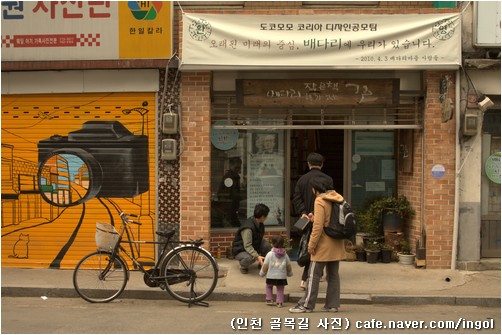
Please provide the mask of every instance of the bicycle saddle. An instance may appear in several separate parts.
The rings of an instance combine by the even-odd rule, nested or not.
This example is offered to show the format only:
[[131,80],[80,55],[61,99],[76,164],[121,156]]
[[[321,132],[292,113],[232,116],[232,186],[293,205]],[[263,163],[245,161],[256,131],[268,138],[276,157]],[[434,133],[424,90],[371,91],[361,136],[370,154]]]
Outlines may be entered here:
[[168,239],[172,238],[175,234],[176,232],[174,230],[166,232],[156,231],[156,234],[162,237],[164,237]]

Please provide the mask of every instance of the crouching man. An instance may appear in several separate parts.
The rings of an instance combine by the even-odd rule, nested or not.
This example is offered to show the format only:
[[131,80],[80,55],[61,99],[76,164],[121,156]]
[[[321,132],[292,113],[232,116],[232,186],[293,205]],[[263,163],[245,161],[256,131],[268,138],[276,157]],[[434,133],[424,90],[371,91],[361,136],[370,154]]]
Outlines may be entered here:
[[258,260],[260,267],[262,266],[266,255],[271,249],[270,243],[264,238],[265,230],[264,222],[267,218],[270,211],[269,207],[263,204],[257,204],[254,209],[254,214],[245,221],[238,230],[234,239],[232,252],[236,260],[240,261],[240,272],[247,275],[249,266]]

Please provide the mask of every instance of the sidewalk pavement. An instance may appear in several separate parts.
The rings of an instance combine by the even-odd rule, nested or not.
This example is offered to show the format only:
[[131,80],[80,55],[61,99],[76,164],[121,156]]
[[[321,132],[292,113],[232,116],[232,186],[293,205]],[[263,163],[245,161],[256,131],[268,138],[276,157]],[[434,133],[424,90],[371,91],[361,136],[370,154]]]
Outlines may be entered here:
[[[340,265],[341,289],[342,304],[434,304],[500,307],[501,279],[500,270],[472,271],[459,271],[416,268],[411,265],[357,262],[342,261]],[[9,268],[2,266],[1,279],[2,296],[19,297],[23,296],[70,297],[78,297],[72,282],[73,270]],[[251,266],[248,274],[240,274],[238,261],[225,258],[217,259],[220,270],[220,276],[217,287],[208,300],[241,301],[265,301],[265,279],[258,275],[259,270],[257,265]],[[121,298],[145,299],[173,299],[159,288],[149,288],[144,284],[142,272],[132,271],[131,277]],[[299,286],[303,269],[293,262],[293,277],[289,277],[286,289],[286,301],[295,304],[304,292]],[[321,282],[318,303],[323,302],[326,290],[326,282]]]

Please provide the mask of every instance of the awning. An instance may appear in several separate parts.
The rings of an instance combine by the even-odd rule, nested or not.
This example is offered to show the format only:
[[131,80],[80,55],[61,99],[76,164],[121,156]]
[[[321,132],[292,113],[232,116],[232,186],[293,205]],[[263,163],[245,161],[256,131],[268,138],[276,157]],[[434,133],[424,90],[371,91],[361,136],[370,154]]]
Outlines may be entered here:
[[241,104],[235,103],[235,95],[230,94],[224,95],[214,91],[213,96],[214,101],[211,112],[212,129],[354,129],[421,129],[423,125],[423,96],[421,92],[411,91],[400,91],[399,103],[380,105],[350,105],[308,106],[290,106],[248,107]]

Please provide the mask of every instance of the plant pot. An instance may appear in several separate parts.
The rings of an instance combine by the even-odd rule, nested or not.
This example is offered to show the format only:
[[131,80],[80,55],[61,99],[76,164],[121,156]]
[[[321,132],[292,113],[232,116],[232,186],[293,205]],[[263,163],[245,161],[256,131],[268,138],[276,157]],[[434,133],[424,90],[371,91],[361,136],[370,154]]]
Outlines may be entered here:
[[384,236],[364,236],[363,239],[365,248],[371,245],[372,244],[377,243],[379,244],[384,242],[385,240]]
[[401,218],[396,214],[392,212],[388,212],[383,215],[383,216],[382,220],[384,232],[402,232],[403,228],[403,222]]
[[390,263],[392,260],[392,256],[393,250],[391,249],[382,249],[381,252],[381,257],[382,263]]
[[361,262],[365,262],[366,260],[366,251],[364,250],[357,250],[355,251],[356,255],[356,260]]
[[366,259],[368,263],[377,263],[380,254],[380,250],[366,249]]
[[415,254],[408,254],[398,253],[399,263],[402,264],[409,265],[413,265],[415,260]]
[[364,233],[359,232],[358,234],[357,232],[355,239],[355,243],[356,245],[360,245],[364,243],[364,238],[368,236],[366,235],[368,234]]

